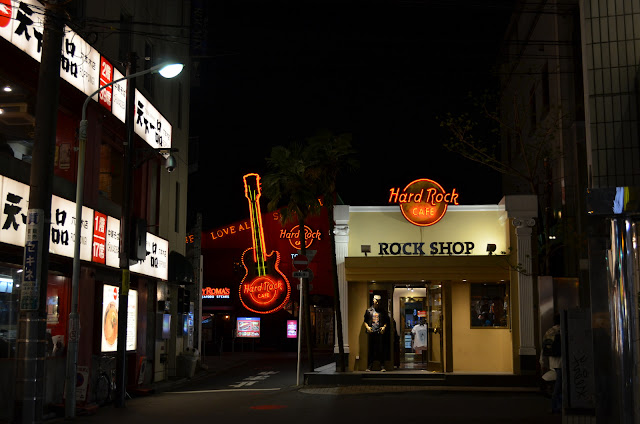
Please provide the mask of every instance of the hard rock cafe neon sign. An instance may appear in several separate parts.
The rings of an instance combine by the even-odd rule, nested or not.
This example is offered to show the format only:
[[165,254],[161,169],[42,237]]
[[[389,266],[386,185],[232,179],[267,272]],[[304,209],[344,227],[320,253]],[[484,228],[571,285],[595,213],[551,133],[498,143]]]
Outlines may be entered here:
[[429,179],[418,179],[408,184],[404,189],[396,188],[390,188],[389,203],[396,203],[400,205],[401,212],[408,221],[417,226],[430,226],[440,221],[445,214],[449,204],[458,205],[458,194],[455,188],[450,192],[446,192],[437,182]]
[[280,261],[280,255],[278,251],[271,251],[268,255],[266,252],[262,221],[259,201],[261,194],[259,174],[252,173],[244,176],[245,195],[249,204],[253,246],[243,252],[241,260],[245,270],[245,275],[242,280],[239,289],[239,297],[244,307],[250,311],[262,314],[267,314],[275,312],[284,307],[290,296],[291,288],[287,278],[279,269]]
[[[291,230],[282,229],[280,232],[280,239],[288,239],[291,246],[295,249],[301,249],[301,246],[299,225],[295,225]],[[321,240],[321,234],[320,230],[313,231],[310,227],[305,225],[305,248],[310,248],[314,240]]]

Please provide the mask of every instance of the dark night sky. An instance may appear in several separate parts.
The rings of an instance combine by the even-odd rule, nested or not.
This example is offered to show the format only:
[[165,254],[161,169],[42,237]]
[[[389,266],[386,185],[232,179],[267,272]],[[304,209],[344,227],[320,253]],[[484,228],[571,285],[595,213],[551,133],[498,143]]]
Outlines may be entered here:
[[195,209],[202,210],[205,230],[246,218],[248,212],[241,177],[248,172],[264,173],[271,147],[309,136],[319,129],[327,128],[336,133],[351,132],[360,165],[359,172],[345,175],[340,181],[339,192],[345,203],[353,205],[384,205],[390,187],[404,186],[412,180],[423,177],[436,180],[447,190],[457,187],[462,204],[496,204],[501,198],[499,176],[444,149],[441,145],[447,136],[439,127],[436,116],[460,107],[469,92],[496,86],[491,73],[513,3],[509,0],[361,1],[356,2],[290,1],[253,2],[237,0],[211,3],[209,13],[209,58],[202,60],[202,86],[192,90],[191,135],[200,137],[200,171],[190,177],[190,220]]

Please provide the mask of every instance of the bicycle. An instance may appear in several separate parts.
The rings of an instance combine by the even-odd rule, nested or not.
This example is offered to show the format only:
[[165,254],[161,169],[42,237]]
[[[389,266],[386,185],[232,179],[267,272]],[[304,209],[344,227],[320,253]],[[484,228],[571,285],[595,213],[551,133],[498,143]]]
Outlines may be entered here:
[[115,357],[104,355],[98,358],[98,367],[97,371],[98,377],[95,386],[95,397],[96,403],[100,406],[102,406],[113,401],[115,395],[116,385]]

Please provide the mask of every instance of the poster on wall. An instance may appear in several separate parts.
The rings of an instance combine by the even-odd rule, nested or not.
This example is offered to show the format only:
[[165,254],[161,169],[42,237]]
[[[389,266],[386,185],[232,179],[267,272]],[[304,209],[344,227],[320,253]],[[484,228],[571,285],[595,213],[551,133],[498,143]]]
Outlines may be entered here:
[[295,320],[287,320],[287,338],[297,338],[297,321]]
[[237,337],[254,338],[260,338],[260,318],[252,317],[237,317]]
[[[101,321],[102,325],[101,352],[113,352],[117,351],[118,331],[119,288],[115,286],[104,285],[103,290],[103,302],[102,317]],[[136,350],[137,346],[137,291],[130,288],[128,298],[127,323],[126,351]]]

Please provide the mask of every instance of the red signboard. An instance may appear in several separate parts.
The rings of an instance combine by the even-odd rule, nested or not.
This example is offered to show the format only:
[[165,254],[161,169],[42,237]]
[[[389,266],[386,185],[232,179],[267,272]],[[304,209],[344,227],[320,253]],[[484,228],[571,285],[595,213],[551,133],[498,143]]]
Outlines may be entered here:
[[104,264],[106,263],[105,244],[106,246],[107,215],[94,211],[94,218],[92,258],[93,262]]
[[437,182],[427,179],[419,179],[410,183],[402,190],[399,188],[391,188],[390,191],[389,203],[398,203],[405,218],[410,222],[418,226],[429,226],[434,224],[441,220],[445,213],[449,204],[458,205],[458,194],[454,188],[452,192],[446,192]]
[[[103,57],[101,57],[100,70],[100,78],[99,83],[101,87],[112,82],[113,80],[113,66]],[[100,91],[99,96],[99,103],[110,111],[111,111],[112,107],[112,85]]]

